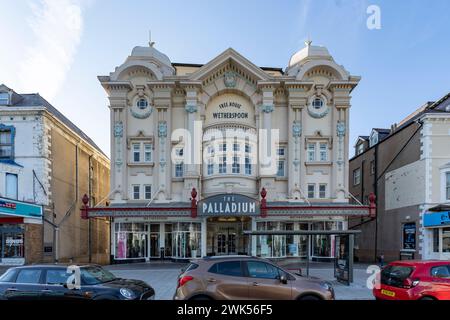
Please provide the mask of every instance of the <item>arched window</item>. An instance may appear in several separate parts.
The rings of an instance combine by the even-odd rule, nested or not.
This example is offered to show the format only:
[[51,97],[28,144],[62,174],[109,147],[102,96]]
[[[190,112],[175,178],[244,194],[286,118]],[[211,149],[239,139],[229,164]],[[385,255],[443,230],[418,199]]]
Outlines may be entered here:
[[137,102],[137,107],[140,109],[146,109],[148,106],[148,101],[144,98],[140,98]]
[[322,108],[323,104],[324,104],[322,99],[320,98],[316,98],[312,101],[312,105],[315,109],[319,109]]

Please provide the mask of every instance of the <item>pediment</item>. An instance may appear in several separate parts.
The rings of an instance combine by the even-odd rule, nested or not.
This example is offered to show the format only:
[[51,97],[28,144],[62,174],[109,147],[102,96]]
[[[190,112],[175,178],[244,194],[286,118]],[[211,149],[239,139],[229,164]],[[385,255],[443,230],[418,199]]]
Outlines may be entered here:
[[259,80],[269,80],[271,76],[233,49],[229,48],[195,72],[189,76],[189,80],[202,81],[204,85],[206,85],[214,81],[219,77],[230,71],[249,82],[253,83],[255,86]]

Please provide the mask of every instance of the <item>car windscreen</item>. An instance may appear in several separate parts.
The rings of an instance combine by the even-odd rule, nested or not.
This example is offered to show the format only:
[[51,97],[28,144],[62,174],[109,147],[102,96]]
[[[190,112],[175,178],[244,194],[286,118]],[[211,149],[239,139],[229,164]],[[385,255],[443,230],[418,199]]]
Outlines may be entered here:
[[5,273],[0,276],[0,282],[13,282],[15,278],[16,272],[16,270],[14,269],[10,269],[5,272]]
[[395,287],[402,287],[405,279],[406,279],[410,276],[414,269],[414,268],[410,266],[390,265],[386,267],[381,271],[381,283],[387,285]]
[[112,281],[116,279],[116,276],[115,276],[110,272],[100,267],[94,266],[88,266],[90,267],[85,267],[81,268],[81,273],[82,279],[84,284],[88,285],[92,285],[104,283]]

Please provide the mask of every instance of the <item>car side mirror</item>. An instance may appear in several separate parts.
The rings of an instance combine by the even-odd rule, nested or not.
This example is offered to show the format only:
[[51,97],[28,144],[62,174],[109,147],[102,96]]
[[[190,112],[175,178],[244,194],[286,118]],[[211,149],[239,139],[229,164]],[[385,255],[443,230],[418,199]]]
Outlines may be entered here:
[[284,284],[287,284],[288,281],[286,275],[281,275],[279,278],[280,282]]

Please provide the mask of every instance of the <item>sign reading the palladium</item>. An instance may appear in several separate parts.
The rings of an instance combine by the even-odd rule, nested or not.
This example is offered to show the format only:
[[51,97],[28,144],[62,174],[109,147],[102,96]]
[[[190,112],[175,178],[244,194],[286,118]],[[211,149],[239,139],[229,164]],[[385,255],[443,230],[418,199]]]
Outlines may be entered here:
[[233,216],[237,215],[241,216],[252,215],[259,215],[259,206],[257,206],[258,202],[252,198],[237,194],[224,194],[210,197],[203,200],[199,201],[198,208],[198,215],[229,215]]
[[349,154],[348,133],[352,90],[357,86],[360,78],[352,75],[336,62],[325,47],[308,44],[293,55],[285,68],[259,67],[230,47],[204,65],[171,62],[169,58],[152,45],[135,47],[123,63],[107,76],[98,77],[109,98],[111,130],[111,189],[109,206],[84,209],[86,217],[109,217],[111,222],[111,262],[148,261],[161,258],[179,260],[215,255],[242,254],[281,259],[310,257],[315,260],[334,260],[334,236],[322,235],[312,236],[309,243],[304,236],[247,236],[243,231],[274,230],[346,230],[347,217],[369,215],[369,206],[349,204],[348,187],[348,164]]

